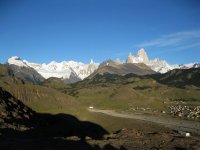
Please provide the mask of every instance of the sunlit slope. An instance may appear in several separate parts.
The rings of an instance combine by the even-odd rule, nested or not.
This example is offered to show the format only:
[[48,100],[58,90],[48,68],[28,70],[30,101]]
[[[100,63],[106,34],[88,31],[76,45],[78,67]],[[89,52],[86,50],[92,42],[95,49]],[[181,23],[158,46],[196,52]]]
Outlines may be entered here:
[[118,64],[115,62],[111,60],[107,61],[103,62],[105,63],[100,64],[100,65],[96,71],[88,77],[90,79],[96,75],[101,74],[101,75],[107,73],[111,74],[124,75],[131,73],[138,74],[136,75],[141,75],[154,74],[155,72],[146,65],[142,63],[126,63]]
[[25,103],[25,104],[33,109],[33,110],[41,112],[56,112],[60,110],[70,109],[76,107],[78,103],[73,97],[66,94],[62,93],[55,89],[48,87],[46,87],[39,85],[28,83],[14,76],[9,75],[7,68],[1,64],[0,69],[0,87],[2,87],[6,90],[10,92],[13,96]]
[[[183,101],[187,104],[194,105],[200,105],[200,96],[199,87],[197,83],[199,82],[198,75],[199,77],[199,69],[194,69],[197,71],[190,72],[190,76],[194,77],[189,80],[185,80],[187,83],[183,84],[184,78],[181,84],[186,85],[181,87],[176,86],[176,77],[171,77],[165,78],[168,82],[165,81],[164,78],[167,74],[161,75],[154,75],[140,76],[132,74],[124,75],[126,76],[121,76],[113,74],[103,74],[105,75],[98,74],[91,78],[92,79],[87,79],[72,85],[68,88],[63,91],[68,94],[75,97],[82,103],[88,106],[92,105],[99,108],[104,108],[121,109],[126,110],[132,107],[142,107],[147,108],[149,107],[153,109],[163,110],[168,106],[171,101],[179,101],[179,100]],[[186,70],[181,70],[185,74]]]

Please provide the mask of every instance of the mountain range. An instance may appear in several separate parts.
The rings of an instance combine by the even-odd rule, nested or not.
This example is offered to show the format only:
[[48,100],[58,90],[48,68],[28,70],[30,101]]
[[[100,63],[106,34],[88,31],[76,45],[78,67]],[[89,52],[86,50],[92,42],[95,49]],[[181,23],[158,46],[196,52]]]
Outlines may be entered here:
[[96,63],[92,60],[89,64],[85,64],[81,62],[69,61],[65,61],[59,62],[53,61],[47,64],[43,63],[44,64],[32,63],[26,60],[21,60],[19,56],[14,56],[8,59],[7,63],[12,71],[16,75],[21,76],[22,72],[25,74],[30,74],[28,73],[33,72],[28,78],[32,78],[36,81],[42,81],[51,77],[61,78],[64,82],[69,83],[77,82],[86,78],[91,75],[99,73],[104,73],[104,72],[117,74],[124,75],[129,73],[133,73],[139,75],[152,74],[157,72],[160,73],[165,73],[171,70],[176,69],[183,69],[196,68],[200,67],[200,63],[192,63],[188,64],[172,65],[168,64],[165,60],[160,60],[157,58],[150,60],[145,50],[141,48],[134,57],[130,52],[125,62],[121,62],[117,57],[116,61],[108,60],[100,64]]
[[18,68],[13,68],[14,72],[20,72],[21,68],[26,68],[33,69],[44,78],[47,79],[51,77],[61,78],[63,80],[67,83],[75,82],[78,81],[82,80],[91,74],[98,68],[99,64],[94,62],[93,63],[93,59],[89,64],[85,64],[81,62],[69,61],[64,61],[59,63],[55,61],[53,61],[48,64],[42,63],[44,64],[31,63],[25,60],[21,60],[20,57],[16,56],[12,56],[14,57],[9,58],[7,63],[8,63],[9,66],[15,66]]
[[[195,149],[192,147],[199,147],[199,138],[200,98],[200,69],[197,64],[189,65],[177,65],[178,69],[174,69],[164,73],[158,73],[148,65],[157,61],[149,60],[148,56],[144,50],[140,50],[136,56],[129,55],[126,62],[108,60],[99,64],[92,62],[89,64],[85,64],[71,61],[58,63],[53,61],[51,64],[36,64],[23,61],[18,57],[13,57],[9,59],[7,64],[0,64],[0,149],[40,149],[41,147],[45,149],[88,149],[88,143],[95,149],[113,149],[112,147],[102,148],[102,144],[106,145],[105,141],[116,147],[116,143],[123,141],[117,148],[124,147],[140,149],[158,149],[162,148],[167,149],[178,149],[176,145],[180,145],[181,149]],[[105,114],[88,111],[91,106],[93,110],[113,110],[117,112],[127,112],[127,115],[135,115],[140,114],[145,116],[145,118],[156,117],[156,121],[162,119],[166,120],[166,124],[162,124],[156,125],[155,120],[151,121],[143,121],[139,119],[130,119],[118,117],[113,117]],[[191,122],[191,125],[186,128],[184,127],[186,123],[182,122],[178,128],[174,127],[166,127],[171,117],[174,119],[179,118],[175,123],[183,120]],[[184,137],[186,133],[191,133],[191,138]],[[63,81],[68,82],[76,82],[72,84],[65,84]],[[137,140],[141,141],[139,146]],[[80,75],[84,76],[83,81]],[[194,135],[198,135],[197,139]],[[98,144],[101,148],[97,148]],[[82,69],[83,74],[80,73]],[[91,144],[92,140],[94,144]],[[189,67],[193,68],[187,69]]]

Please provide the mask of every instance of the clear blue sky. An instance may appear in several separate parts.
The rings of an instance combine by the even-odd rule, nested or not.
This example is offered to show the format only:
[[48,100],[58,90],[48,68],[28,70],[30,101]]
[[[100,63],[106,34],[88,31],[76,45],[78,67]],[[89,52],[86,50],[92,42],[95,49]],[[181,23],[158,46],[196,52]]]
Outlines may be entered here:
[[140,47],[144,47],[151,59],[155,57],[167,60],[170,64],[196,62],[200,62],[200,0],[0,0],[0,62],[5,63],[10,56],[16,55],[31,62],[43,63],[47,63],[53,60],[57,61],[70,60],[81,61],[87,64],[92,57],[96,62],[100,62],[106,59],[119,57],[121,60],[125,60],[129,52],[135,53]]

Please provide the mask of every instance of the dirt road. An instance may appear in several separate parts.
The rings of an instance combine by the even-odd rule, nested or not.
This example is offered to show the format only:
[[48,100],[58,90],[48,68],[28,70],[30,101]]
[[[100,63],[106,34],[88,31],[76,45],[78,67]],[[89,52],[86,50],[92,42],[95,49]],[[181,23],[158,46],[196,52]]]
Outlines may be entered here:
[[88,111],[96,113],[102,113],[110,116],[117,117],[133,119],[141,120],[149,122],[153,122],[156,123],[161,124],[172,129],[177,130],[181,132],[189,132],[200,135],[200,122],[196,121],[183,120],[176,118],[172,118],[161,116],[152,116],[148,115],[132,114],[124,113],[126,112],[121,113],[111,110],[102,110],[96,109],[92,108],[94,109],[88,109]]

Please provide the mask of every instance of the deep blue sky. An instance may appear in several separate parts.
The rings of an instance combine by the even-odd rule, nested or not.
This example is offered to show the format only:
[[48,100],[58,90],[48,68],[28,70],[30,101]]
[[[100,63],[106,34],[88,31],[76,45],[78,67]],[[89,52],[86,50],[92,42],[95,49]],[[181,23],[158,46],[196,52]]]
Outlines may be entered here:
[[156,57],[167,60],[170,64],[179,63],[200,62],[200,0],[108,0],[0,0],[0,62],[3,63],[11,56],[16,55],[32,62],[43,63],[47,63],[53,60],[59,61],[70,60],[81,61],[87,64],[92,57],[96,62],[100,62],[106,59],[119,57],[121,60],[125,60],[129,52],[135,54],[140,47],[144,47],[151,59]]

